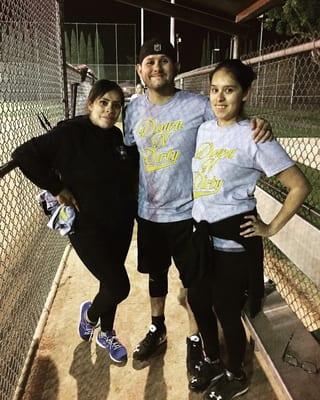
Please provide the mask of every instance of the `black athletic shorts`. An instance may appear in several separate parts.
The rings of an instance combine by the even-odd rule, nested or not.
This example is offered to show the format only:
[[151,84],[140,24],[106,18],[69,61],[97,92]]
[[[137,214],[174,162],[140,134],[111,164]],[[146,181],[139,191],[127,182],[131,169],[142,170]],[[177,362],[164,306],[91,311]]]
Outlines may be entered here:
[[193,220],[191,219],[181,221],[164,223],[154,222],[143,219],[139,217],[138,220],[138,271],[143,273],[156,274],[169,268],[173,260],[179,272],[182,283],[186,286],[190,273],[194,271],[195,259],[194,249],[191,242],[191,238],[193,230]]

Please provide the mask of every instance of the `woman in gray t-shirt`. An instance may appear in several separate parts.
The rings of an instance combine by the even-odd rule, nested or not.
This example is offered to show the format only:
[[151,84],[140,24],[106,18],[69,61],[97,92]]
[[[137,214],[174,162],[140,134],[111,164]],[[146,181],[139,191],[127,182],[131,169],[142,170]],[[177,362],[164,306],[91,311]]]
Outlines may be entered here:
[[[203,340],[207,358],[189,382],[190,389],[197,390],[207,389],[203,398],[208,400],[214,398],[232,399],[248,391],[248,384],[245,373],[242,368],[246,345],[246,337],[241,318],[241,312],[248,293],[253,315],[259,311],[263,292],[262,237],[269,237],[277,233],[296,212],[310,191],[310,186],[305,177],[276,140],[270,142],[258,144],[253,141],[249,122],[243,115],[243,108],[252,82],[255,78],[254,71],[239,60],[226,60],[218,65],[211,75],[210,103],[217,120],[203,122],[198,131],[196,150],[192,163],[194,203],[192,213],[196,223],[206,226],[206,239],[208,232],[211,245],[210,254],[210,264],[205,278],[193,288],[189,289],[189,302],[196,318]],[[270,223],[266,224],[257,215],[254,194],[256,183],[262,174],[276,177],[288,190],[288,195],[279,212]],[[220,361],[217,321],[216,316],[221,324],[226,344],[228,360],[224,367]],[[210,312],[213,305],[214,313]]]

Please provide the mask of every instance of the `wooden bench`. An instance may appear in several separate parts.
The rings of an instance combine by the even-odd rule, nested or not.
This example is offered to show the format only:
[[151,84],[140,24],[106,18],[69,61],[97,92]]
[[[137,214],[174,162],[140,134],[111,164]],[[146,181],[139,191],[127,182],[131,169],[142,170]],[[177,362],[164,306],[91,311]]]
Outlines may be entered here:
[[255,353],[271,384],[279,399],[288,400],[320,400],[320,371],[316,374],[312,374],[305,371],[301,368],[292,366],[283,361],[283,354],[291,335],[294,334],[287,350],[289,354],[293,354],[300,362],[307,361],[314,363],[319,370],[320,366],[320,345],[317,341],[290,309],[286,303],[276,290],[266,297],[263,309],[254,319],[251,319],[247,309],[244,310],[243,318],[249,335],[254,342],[255,348]]

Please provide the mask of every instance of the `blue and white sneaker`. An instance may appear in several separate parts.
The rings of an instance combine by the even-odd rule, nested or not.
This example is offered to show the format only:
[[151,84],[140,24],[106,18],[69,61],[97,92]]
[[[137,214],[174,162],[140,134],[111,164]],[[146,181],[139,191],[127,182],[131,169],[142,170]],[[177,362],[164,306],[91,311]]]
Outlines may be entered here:
[[127,351],[125,347],[121,344],[119,340],[116,336],[116,334],[114,330],[109,331],[105,332],[100,331],[97,336],[96,338],[96,342],[100,347],[104,348],[108,351],[109,355],[110,358],[115,362],[119,363],[123,362],[127,360]]
[[100,323],[98,323],[94,325],[90,324],[87,320],[87,312],[90,307],[91,307],[92,303],[92,302],[88,301],[84,301],[80,306],[80,312],[78,329],[79,335],[84,341],[89,341],[91,340],[94,333],[95,328],[97,328],[99,324]]

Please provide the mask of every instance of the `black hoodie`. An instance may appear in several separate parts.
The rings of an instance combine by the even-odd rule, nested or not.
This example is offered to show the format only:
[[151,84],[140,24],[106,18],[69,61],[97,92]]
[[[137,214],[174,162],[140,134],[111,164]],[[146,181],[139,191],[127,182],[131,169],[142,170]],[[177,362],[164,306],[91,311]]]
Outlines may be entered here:
[[35,184],[41,188],[49,191],[56,196],[62,189],[66,188],[73,194],[79,206],[80,211],[76,219],[76,228],[105,228],[118,226],[127,223],[136,213],[136,189],[138,165],[138,154],[135,148],[129,148],[124,146],[121,132],[116,126],[109,129],[102,129],[92,124],[88,116],[82,116],[60,123],[49,132],[28,141],[20,146],[13,152],[12,157],[25,175]]

